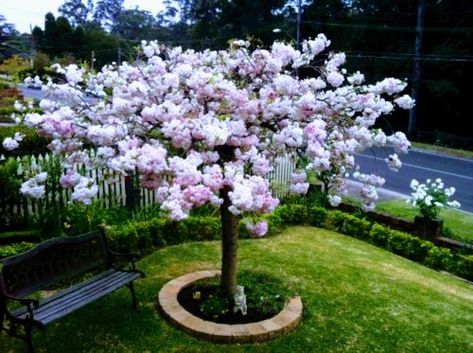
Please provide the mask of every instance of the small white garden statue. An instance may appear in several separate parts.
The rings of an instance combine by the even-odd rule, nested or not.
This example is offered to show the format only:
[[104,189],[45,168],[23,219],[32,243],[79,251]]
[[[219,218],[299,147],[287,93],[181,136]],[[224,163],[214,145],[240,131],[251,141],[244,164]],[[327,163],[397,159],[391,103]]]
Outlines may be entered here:
[[237,285],[235,294],[234,299],[235,304],[233,309],[234,313],[236,313],[240,310],[243,316],[247,314],[247,312],[246,295],[245,295],[243,286],[238,286]]

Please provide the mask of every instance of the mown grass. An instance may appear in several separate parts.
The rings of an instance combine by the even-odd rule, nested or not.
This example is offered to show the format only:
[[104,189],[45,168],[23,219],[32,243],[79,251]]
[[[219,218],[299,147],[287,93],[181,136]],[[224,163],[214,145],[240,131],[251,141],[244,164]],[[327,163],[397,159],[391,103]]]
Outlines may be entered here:
[[[294,333],[263,344],[245,345],[219,345],[195,339],[171,326],[156,313],[154,306],[155,297],[162,285],[172,278],[192,271],[216,268],[219,262],[220,242],[189,243],[162,249],[143,259],[138,266],[148,274],[146,278],[138,281],[136,287],[140,303],[137,310],[131,310],[128,290],[122,289],[76,312],[34,336],[37,352],[178,352],[203,353],[258,352],[275,353],[282,352],[465,352],[473,350],[473,286],[452,276],[437,272],[355,239],[332,232],[311,227],[290,227],[280,236],[259,240],[244,240],[240,242],[240,270],[268,272],[284,280],[291,293],[301,295],[305,306],[303,324]],[[24,352],[23,342],[9,339],[2,333],[0,340],[0,352]]]
[[[444,227],[448,236],[455,239],[469,243],[473,243],[473,216],[472,214],[452,209],[443,209],[439,214],[438,218],[444,220]],[[395,216],[404,218],[412,221],[417,214],[418,216],[418,209],[408,204],[403,200],[390,200],[388,201],[379,202],[376,207],[376,210],[385,213]]]
[[473,151],[453,148],[443,146],[435,145],[424,143],[416,142],[412,142],[413,147],[431,151],[444,153],[447,154],[459,157],[468,158],[473,158]]

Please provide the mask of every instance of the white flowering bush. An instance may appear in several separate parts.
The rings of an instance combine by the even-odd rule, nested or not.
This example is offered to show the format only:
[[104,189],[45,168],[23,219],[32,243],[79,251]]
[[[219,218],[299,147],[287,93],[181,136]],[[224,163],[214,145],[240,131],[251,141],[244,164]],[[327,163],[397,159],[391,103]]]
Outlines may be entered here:
[[454,187],[445,188],[444,184],[440,178],[438,178],[434,181],[428,179],[422,184],[414,179],[411,181],[410,186],[413,191],[412,198],[407,200],[407,202],[418,208],[422,216],[428,219],[435,219],[441,209],[447,207],[458,208],[462,205],[457,201],[449,201],[450,197],[454,195],[455,191]]
[[[331,43],[324,35],[320,34],[313,40],[304,40],[301,51],[277,41],[268,49],[258,48],[251,51],[249,41],[234,41],[228,51],[198,51],[163,47],[156,42],[142,42],[142,57],[136,63],[105,66],[97,75],[75,65],[52,67],[65,77],[66,83],[47,82],[42,86],[48,97],[39,102],[43,114],[27,114],[23,122],[53,140],[49,146],[54,153],[63,157],[63,167],[70,170],[61,180],[62,187],[73,188],[73,199],[87,203],[97,194],[95,181],[73,170],[74,163],[80,162],[89,168],[107,167],[121,174],[138,174],[143,187],[156,190],[158,202],[171,219],[178,221],[187,217],[193,208],[209,204],[220,207],[223,233],[222,286],[231,293],[235,287],[237,217],[272,212],[280,201],[272,195],[268,178],[277,158],[284,156],[303,161],[292,177],[291,192],[302,193],[307,191],[306,171],[311,171],[322,181],[332,203],[337,204],[344,189],[344,178],[348,172],[357,171],[355,175],[365,186],[362,192],[367,207],[372,207],[377,198],[376,187],[381,186],[385,180],[358,170],[355,154],[374,146],[393,145],[397,153],[406,153],[410,144],[400,131],[388,136],[380,130],[370,129],[379,117],[388,115],[397,107],[408,110],[414,102],[402,93],[407,83],[394,78],[387,78],[375,84],[364,84],[364,76],[360,73],[349,74],[345,68],[345,54],[332,52],[323,57],[319,56]],[[293,75],[296,69],[309,65],[316,60],[324,60],[323,65],[312,70],[314,77],[298,78]],[[262,236],[268,228],[264,223],[249,224],[248,229],[256,237]],[[23,192],[38,196],[40,183],[36,180],[25,186]],[[394,153],[388,163],[393,170],[402,166]],[[93,158],[85,151],[85,147],[97,150]],[[15,143],[8,139],[7,146],[12,148]]]

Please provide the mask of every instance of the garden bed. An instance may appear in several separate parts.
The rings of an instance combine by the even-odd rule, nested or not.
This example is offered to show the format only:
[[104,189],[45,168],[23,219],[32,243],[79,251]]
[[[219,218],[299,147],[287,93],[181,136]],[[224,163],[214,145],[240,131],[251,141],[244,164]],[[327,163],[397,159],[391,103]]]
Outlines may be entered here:
[[[250,313],[250,317],[244,317],[240,315],[224,314],[217,318],[218,322],[206,320],[195,315],[204,316],[199,311],[199,305],[193,305],[193,295],[195,287],[202,288],[202,280],[212,279],[220,275],[220,270],[201,271],[188,274],[175,279],[167,283],[160,291],[158,297],[157,307],[170,322],[179,328],[197,337],[216,342],[225,343],[238,343],[261,342],[269,340],[287,333],[293,330],[298,326],[302,319],[303,308],[301,298],[297,297],[291,298],[280,312],[266,312],[267,319],[255,308]],[[188,308],[193,311],[185,310]],[[206,286],[207,289],[212,287]]]

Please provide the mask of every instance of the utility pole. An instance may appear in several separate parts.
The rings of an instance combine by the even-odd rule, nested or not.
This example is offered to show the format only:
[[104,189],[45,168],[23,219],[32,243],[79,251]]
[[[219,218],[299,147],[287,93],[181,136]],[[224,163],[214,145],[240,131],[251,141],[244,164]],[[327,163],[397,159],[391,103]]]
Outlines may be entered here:
[[416,35],[415,50],[415,55],[413,68],[412,81],[412,89],[411,94],[412,98],[416,101],[416,105],[411,109],[409,115],[408,131],[408,135],[411,139],[414,133],[417,117],[417,108],[419,100],[419,92],[421,81],[422,70],[420,56],[422,51],[423,41],[424,24],[425,12],[425,0],[418,0],[417,17]]
[[93,49],[91,52],[91,71],[94,71],[95,54],[95,52]]
[[30,26],[30,32],[31,36],[30,41],[30,56],[29,60],[30,64],[30,68],[33,69],[34,64],[35,50],[35,40],[33,36],[33,31],[31,23]]
[[121,63],[122,53],[120,43],[117,49],[117,63],[120,67]]
[[301,50],[301,35],[300,31],[301,23],[301,4],[302,0],[297,0],[297,22],[296,35],[297,49],[300,50]]

